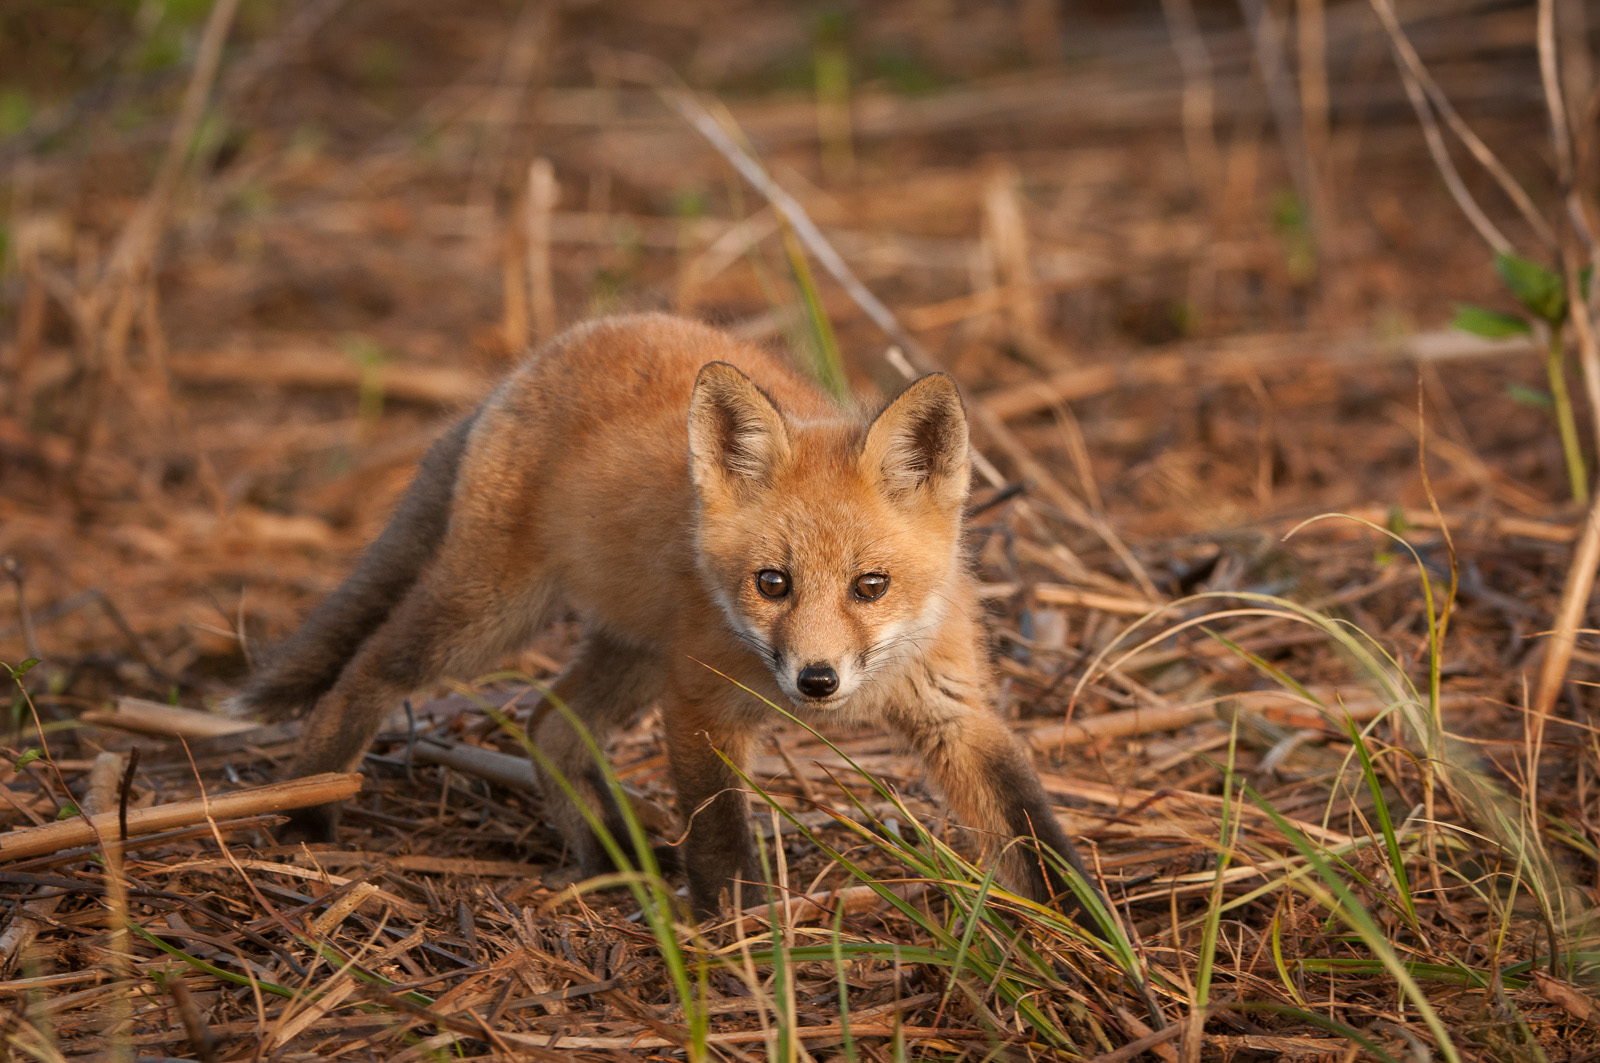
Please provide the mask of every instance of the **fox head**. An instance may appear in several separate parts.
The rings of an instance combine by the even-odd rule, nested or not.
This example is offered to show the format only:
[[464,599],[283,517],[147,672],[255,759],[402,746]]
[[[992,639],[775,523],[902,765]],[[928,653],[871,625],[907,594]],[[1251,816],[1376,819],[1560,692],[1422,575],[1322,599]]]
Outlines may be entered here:
[[800,707],[840,707],[879,671],[903,659],[946,616],[951,582],[958,577],[962,513],[970,476],[967,422],[956,384],[946,373],[917,380],[866,426],[852,419],[800,420],[789,416],[732,364],[714,362],[702,367],[694,387],[689,414],[690,474],[699,503],[698,544],[700,570],[735,634],[761,657],[786,695]]

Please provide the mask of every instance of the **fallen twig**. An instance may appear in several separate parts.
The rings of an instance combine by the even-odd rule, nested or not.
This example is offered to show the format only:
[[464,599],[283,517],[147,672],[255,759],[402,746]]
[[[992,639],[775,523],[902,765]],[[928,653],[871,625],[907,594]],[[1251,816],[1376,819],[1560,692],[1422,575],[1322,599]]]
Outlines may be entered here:
[[174,378],[185,383],[258,386],[267,385],[324,390],[349,390],[353,395],[371,372],[386,399],[454,406],[476,403],[488,392],[491,383],[480,374],[456,368],[389,364],[368,371],[339,351],[305,348],[294,348],[243,353],[172,355],[167,365]]
[[1150,353],[1105,364],[1068,368],[1035,380],[990,392],[980,399],[982,406],[1000,420],[1008,420],[1045,410],[1060,403],[1076,401],[1122,389],[1182,386],[1201,376],[1212,382],[1219,377],[1244,379],[1269,367],[1293,368],[1313,364],[1335,369],[1346,366],[1364,371],[1384,362],[1428,361],[1521,355],[1535,350],[1534,342],[1524,337],[1492,341],[1455,330],[1437,330],[1419,334],[1398,345],[1386,346],[1366,337],[1344,339],[1285,334],[1234,338],[1224,346],[1213,343],[1189,345],[1172,353]]
[[120,697],[112,709],[90,709],[78,717],[84,722],[147,734],[201,738],[209,738],[258,729],[254,723],[212,713],[163,704],[136,697]]
[[[1268,690],[1236,693],[1200,702],[1160,707],[1142,707],[1117,711],[1082,720],[1052,721],[1035,725],[1029,729],[1029,740],[1036,749],[1045,751],[1103,740],[1178,730],[1204,721],[1218,719],[1220,708],[1229,703],[1268,715],[1289,716],[1294,722],[1317,723],[1324,719],[1321,711],[1302,699],[1283,691]],[[1372,719],[1390,707],[1388,703],[1369,697],[1337,699],[1333,690],[1318,691],[1319,699],[1338,707],[1329,711],[1360,722]],[[1479,698],[1464,694],[1449,694],[1442,698],[1441,708],[1447,710],[1460,709],[1479,702]]]
[[[220,820],[314,806],[343,800],[361,791],[362,780],[359,774],[328,773],[228,793],[209,800],[209,818]],[[113,837],[119,829],[118,813],[114,810],[43,826],[22,829],[0,835],[0,861],[17,860],[94,842],[100,834]],[[193,825],[208,819],[207,801],[196,799],[130,811],[126,819],[129,837]]]

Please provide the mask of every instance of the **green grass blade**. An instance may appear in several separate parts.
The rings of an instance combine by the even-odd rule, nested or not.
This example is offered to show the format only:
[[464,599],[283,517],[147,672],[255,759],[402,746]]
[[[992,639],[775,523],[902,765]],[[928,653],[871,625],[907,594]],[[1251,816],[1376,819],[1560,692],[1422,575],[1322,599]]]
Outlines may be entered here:
[[1368,949],[1382,961],[1384,968],[1422,1018],[1435,1039],[1438,1050],[1448,1063],[1461,1063],[1461,1057],[1445,1025],[1377,924],[1315,845],[1246,782],[1244,790],[1315,870],[1323,888],[1318,888],[1310,879],[1302,880],[1300,886],[1353,929]]
[[849,384],[835,333],[806,255],[788,222],[779,215],[785,251],[797,286],[800,291],[809,329],[810,349],[813,374],[818,382],[837,402],[844,403],[850,398]]
[[838,1006],[842,1039],[841,1050],[847,1063],[857,1063],[857,1055],[850,1025],[849,987],[846,978],[842,942],[842,930],[845,907],[841,904],[836,909],[833,922],[831,943],[838,987]]
[[1352,719],[1345,717],[1346,732],[1359,759],[1362,773],[1372,798],[1395,886],[1394,893],[1399,897],[1406,919],[1412,930],[1420,936],[1422,931],[1405,865],[1405,860],[1373,761],[1360,730]]
[[1226,770],[1223,774],[1224,788],[1222,797],[1219,847],[1207,914],[1203,924],[1201,941],[1197,964],[1195,999],[1198,1007],[1204,1008],[1208,1004],[1221,916],[1221,904],[1226,872],[1231,860],[1235,841],[1233,812],[1234,798],[1233,787],[1235,758],[1237,750],[1237,717],[1230,732]]
[[641,870],[640,876],[625,879],[659,948],[662,960],[684,1011],[688,1036],[687,1054],[695,1063],[708,1057],[709,1015],[704,1006],[704,998],[696,994],[688,963],[675,930],[673,896],[662,875],[646,834],[605,753],[581,719],[548,689],[524,676],[521,680],[542,691],[548,705],[561,714],[587,748],[622,817],[640,867],[636,869],[631,856],[572,785],[528,734],[498,707],[469,691],[465,691],[502,729],[512,736],[576,807],[618,869],[625,873]]

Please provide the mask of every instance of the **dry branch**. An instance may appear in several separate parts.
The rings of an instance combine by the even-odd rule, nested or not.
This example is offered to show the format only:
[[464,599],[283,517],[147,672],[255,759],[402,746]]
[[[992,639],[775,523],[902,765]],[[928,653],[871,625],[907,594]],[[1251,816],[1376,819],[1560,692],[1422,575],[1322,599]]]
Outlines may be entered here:
[[[1124,136],[1176,129],[1185,115],[1182,78],[1169,41],[1164,36],[1147,38],[1146,48],[1120,56],[1115,68],[1093,61],[1075,69],[1038,71],[995,77],[925,94],[909,95],[865,88],[851,100],[852,133],[858,143],[888,139],[899,141],[1012,126],[1038,132],[1099,131]],[[664,140],[671,128],[642,94],[587,88],[551,88],[537,102],[537,119],[546,126],[596,128],[633,142]],[[1213,61],[1203,73],[1213,80],[1216,125],[1255,121],[1266,114],[1259,83],[1248,68],[1252,55],[1247,30],[1204,34]],[[732,111],[739,124],[765,152],[817,141],[815,103],[790,98],[780,102],[740,102]],[[1511,80],[1505,71],[1475,66],[1464,72],[1443,71],[1451,97],[1465,106],[1505,102]],[[1389,84],[1370,79],[1358,84],[1334,83],[1342,109],[1365,115],[1385,115],[1402,101],[1401,93]],[[1372,24],[1358,12],[1333,8],[1328,17],[1329,46],[1361,48]],[[1496,40],[1501,47],[1533,44],[1532,24]]]
[[[543,788],[532,763],[527,757],[504,753],[464,743],[445,743],[424,735],[413,747],[414,755],[421,761],[438,764],[500,785],[540,794]],[[642,798],[634,787],[624,781],[623,790],[632,799],[635,812],[648,829],[670,831],[675,825],[656,804]]]
[[1561,692],[1576,643],[1577,633],[1587,609],[1600,561],[1600,499],[1590,508],[1574,553],[1540,671],[1531,711],[1533,718],[1541,720],[1550,715]]
[[[471,877],[536,879],[549,870],[548,866],[514,861],[492,860],[461,857],[439,857],[423,855],[391,855],[372,851],[332,850],[317,849],[313,855],[318,867],[327,868],[380,866],[392,870],[421,874],[458,875]],[[259,850],[264,855],[283,853],[301,853],[300,847],[285,847]]]
[[[876,886],[860,885],[842,889],[826,890],[779,899],[776,904],[784,916],[782,921],[785,926],[820,925],[832,923],[841,907],[846,916],[854,916],[877,909],[885,903]],[[918,882],[895,887],[892,892],[909,902],[920,897],[927,891],[927,884]],[[765,922],[771,915],[771,907],[764,902],[743,908],[742,916]]]
[[1466,188],[1449,156],[1432,115],[1435,109],[1483,168],[1491,175],[1518,210],[1535,234],[1546,247],[1557,246],[1556,236],[1527,193],[1488,147],[1466,124],[1421,60],[1405,33],[1390,0],[1370,0],[1387,34],[1409,97],[1423,127],[1430,151],[1453,196],[1487,243],[1497,251],[1512,251],[1511,244],[1488,219]]
[[[1578,629],[1584,620],[1600,560],[1600,500],[1588,512],[1567,574],[1555,618],[1554,628],[1546,648],[1532,707],[1533,718],[1540,721],[1550,714],[1562,689],[1576,644]],[[1569,249],[1566,273],[1570,317],[1577,335],[1597,433],[1600,433],[1600,406],[1595,405],[1595,395],[1600,392],[1600,353],[1589,308],[1579,289],[1576,256]]]
[[1331,369],[1369,370],[1380,364],[1523,355],[1536,349],[1532,341],[1524,338],[1491,341],[1455,330],[1438,330],[1419,334],[1398,345],[1386,346],[1366,337],[1348,338],[1299,334],[1266,335],[1232,338],[1223,345],[1212,343],[1186,345],[1177,352],[1143,354],[1113,363],[1065,369],[1039,379],[993,391],[981,397],[982,406],[997,418],[1008,420],[1044,410],[1064,402],[1076,401],[1119,390],[1178,386],[1198,378],[1213,380],[1219,377],[1244,381],[1265,370],[1301,368],[1313,364]]
[[[1321,710],[1302,699],[1282,691],[1254,691],[1235,694],[1198,703],[1121,710],[1086,719],[1038,724],[1029,730],[1029,742],[1041,752],[1113,738],[1121,738],[1176,730],[1219,717],[1225,703],[1233,703],[1241,708],[1272,715],[1287,715],[1298,722],[1314,724],[1324,720]],[[1373,719],[1392,705],[1372,697],[1339,698],[1336,691],[1325,689],[1310,691],[1329,707],[1330,714],[1343,714],[1358,722]],[[1440,707],[1448,711],[1467,707],[1480,702],[1474,695],[1444,695]]]
[[[303,867],[291,864],[253,859],[237,859],[230,856],[226,858],[200,858],[173,865],[168,870],[244,870],[283,875],[308,881],[323,882],[335,888],[355,884],[355,888],[318,917],[318,924],[327,923],[320,927],[313,925],[319,936],[350,912],[360,907],[367,901],[381,902],[393,907],[406,918],[417,920],[427,917],[427,908],[401,898],[370,883],[328,873],[319,866]],[[311,852],[311,860],[318,863],[318,853]]]
[[[1453,534],[1480,528],[1500,538],[1523,538],[1552,543],[1571,543],[1577,538],[1577,528],[1572,525],[1514,517],[1494,516],[1480,517],[1446,513],[1443,519]],[[1365,506],[1348,509],[1348,515],[1385,527],[1397,515],[1408,528],[1437,529],[1441,520],[1433,511],[1414,507],[1397,510],[1376,506]]]
[[81,984],[85,982],[98,983],[109,976],[104,970],[95,969],[84,971],[70,971],[57,974],[20,978],[0,982],[0,994],[14,995],[31,994],[41,989],[59,986]]
[[1033,280],[1029,235],[1020,188],[1021,177],[1014,166],[997,165],[986,178],[983,194],[984,224],[984,249],[990,265],[998,274],[1001,283],[994,287],[1011,293],[1003,302],[1013,341],[1021,352],[1043,368],[1062,361],[1063,354],[1045,334],[1043,306]]
[[526,756],[517,756],[466,744],[445,744],[425,737],[414,745],[414,755],[421,761],[439,764],[508,787],[535,792],[540,792],[541,788],[532,764]]
[[[124,847],[125,851],[188,841],[203,837],[215,840],[215,834],[209,822],[130,838]],[[62,865],[93,854],[100,844],[95,840],[84,845],[55,850],[45,856],[19,861],[8,870],[26,869],[30,871]],[[251,830],[276,828],[287,821],[283,814],[269,813],[261,815],[230,819],[217,825],[221,833],[236,834]]]
[[[354,393],[362,386],[367,371],[339,351],[294,348],[244,353],[172,355],[167,364],[174,379],[191,384],[241,385],[255,387],[264,385],[321,390],[347,390]],[[475,372],[447,367],[399,365],[383,365],[374,372],[385,399],[454,406],[476,403],[490,390],[490,382]]]
[[212,738],[257,729],[257,724],[213,713],[167,705],[135,697],[120,697],[112,709],[91,709],[81,714],[80,719],[84,722],[152,735],[181,736],[188,738]]
[[[328,773],[229,793],[206,799],[196,799],[131,811],[127,814],[127,836],[132,837],[201,823],[207,820],[223,820],[301,808],[345,800],[360,791],[362,782],[360,774]],[[116,837],[119,827],[118,814],[113,811],[42,826],[13,831],[0,836],[0,862],[22,859],[95,842],[101,837]]]
[[503,61],[480,126],[478,148],[473,158],[469,180],[469,203],[484,204],[491,198],[499,183],[506,159],[511,150],[518,113],[530,105],[527,96],[541,65],[548,66],[549,45],[557,30],[561,5],[544,0],[525,0],[521,12],[506,38]]
[[1141,616],[1161,608],[1162,603],[1108,594],[1060,584],[1037,584],[1032,589],[1033,598],[1041,604],[1066,605],[1125,615]]
[[551,217],[558,200],[559,190],[551,161],[541,158],[531,163],[527,177],[526,208],[524,222],[526,249],[526,278],[534,341],[541,342],[554,337],[558,325],[552,276],[551,245]]
[[[1047,793],[1075,798],[1119,810],[1159,808],[1160,812],[1170,815],[1169,808],[1181,808],[1186,805],[1206,810],[1208,815],[1220,810],[1224,801],[1222,796],[1168,788],[1155,791],[1132,787],[1099,783],[1042,771],[1039,778]],[[1349,836],[1314,823],[1289,817],[1287,821],[1304,833],[1326,845],[1347,846],[1354,840]],[[1263,810],[1246,805],[1238,809],[1241,815],[1259,823],[1269,823],[1273,820]],[[1233,868],[1244,875],[1254,873],[1246,868]],[[1214,871],[1200,872],[1201,878],[1212,875]]]

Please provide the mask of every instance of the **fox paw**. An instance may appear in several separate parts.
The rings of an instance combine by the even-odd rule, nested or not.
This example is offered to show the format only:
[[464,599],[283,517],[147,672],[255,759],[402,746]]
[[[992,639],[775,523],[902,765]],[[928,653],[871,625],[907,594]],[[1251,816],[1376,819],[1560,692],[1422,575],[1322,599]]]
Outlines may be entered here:
[[287,812],[288,820],[276,833],[279,840],[284,844],[311,843],[328,843],[336,841],[339,816],[339,807],[324,805]]

